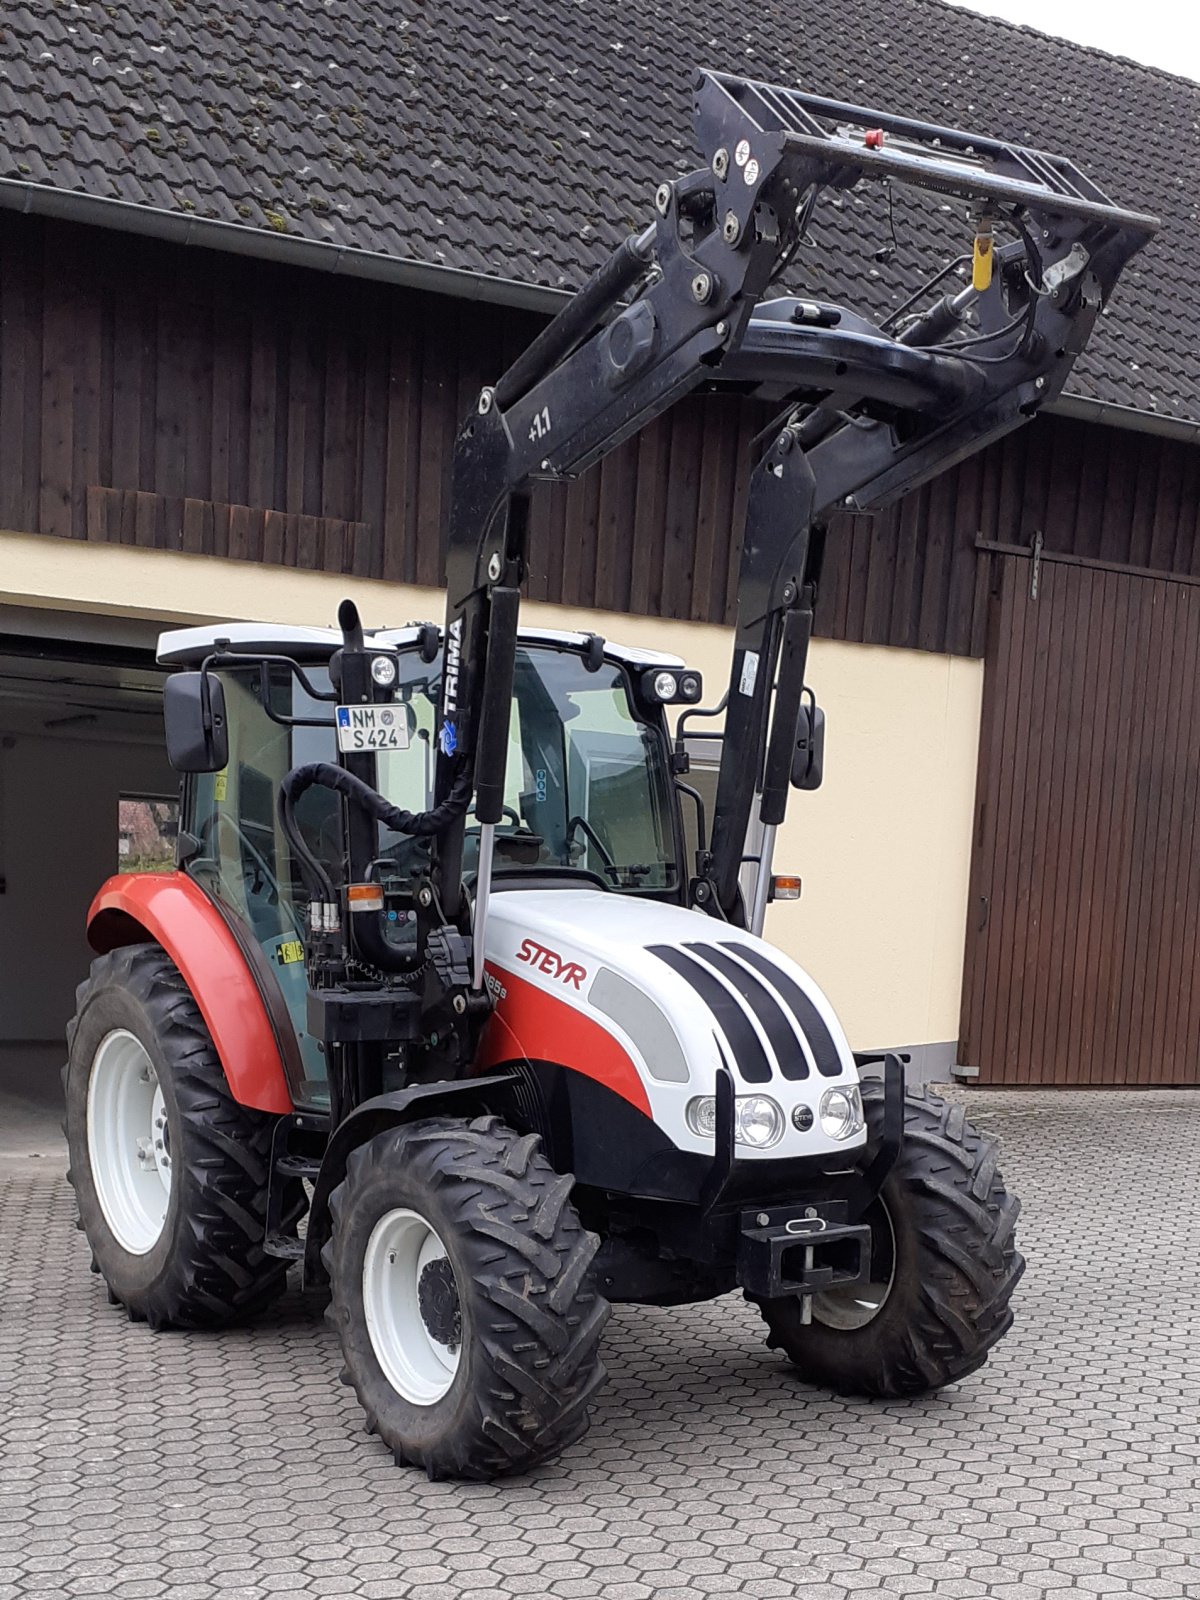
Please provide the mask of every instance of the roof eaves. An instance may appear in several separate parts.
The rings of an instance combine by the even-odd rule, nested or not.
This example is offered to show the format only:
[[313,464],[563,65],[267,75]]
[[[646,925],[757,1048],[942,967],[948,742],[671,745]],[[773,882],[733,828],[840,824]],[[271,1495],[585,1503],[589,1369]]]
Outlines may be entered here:
[[[571,292],[496,275],[481,273],[257,228],[136,203],[0,177],[0,208],[61,219],[169,241],[383,282],[464,299],[489,302],[554,316],[569,299]],[[1200,423],[1066,392],[1044,408],[1056,414],[1195,443],[1200,441]]]
[[1046,411],[1058,415],[1195,444],[1200,442],[1200,421],[1167,416],[1158,413],[1078,395],[1064,393],[1044,406]]
[[496,275],[486,274],[188,214],[158,207],[0,177],[0,208],[154,237],[179,244],[212,249],[390,283],[464,299],[481,300],[554,315],[570,297],[570,292]]

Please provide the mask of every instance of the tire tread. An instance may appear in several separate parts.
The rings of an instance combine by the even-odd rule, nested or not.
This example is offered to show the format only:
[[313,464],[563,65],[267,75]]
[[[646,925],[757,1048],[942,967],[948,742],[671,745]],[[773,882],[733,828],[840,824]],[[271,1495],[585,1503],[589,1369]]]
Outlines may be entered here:
[[[335,1227],[321,1254],[331,1281],[330,1319],[341,1337],[345,1376],[397,1462],[423,1467],[431,1478],[454,1477],[485,1480],[531,1468],[558,1454],[586,1432],[590,1402],[605,1377],[598,1349],[610,1308],[589,1280],[598,1239],[584,1230],[568,1197],[574,1180],[551,1169],[536,1135],[518,1135],[495,1116],[465,1122],[447,1117],[429,1118],[376,1136],[350,1156],[345,1180],[330,1197]],[[397,1396],[395,1407],[373,1404],[375,1373],[360,1363],[351,1332],[361,1303],[354,1270],[344,1256],[342,1241],[360,1186],[381,1166],[403,1173],[406,1189],[436,1189],[456,1218],[456,1246],[467,1260],[479,1323],[475,1334],[488,1359],[452,1434],[416,1445],[403,1434],[404,1404]]]
[[[162,946],[137,943],[96,958],[90,977],[77,989],[77,1012],[66,1033],[72,1047],[85,1010],[95,997],[116,987],[126,992],[150,1019],[158,1047],[169,1069],[184,1130],[174,1175],[181,1192],[198,1197],[199,1204],[177,1222],[176,1248],[163,1273],[144,1296],[124,1299],[127,1309],[158,1327],[215,1327],[243,1320],[273,1301],[286,1287],[287,1262],[267,1255],[263,1248],[272,1139],[276,1118],[240,1105],[234,1098],[205,1022],[182,975]],[[285,1208],[284,1227],[294,1227],[307,1205],[300,1185]],[[81,1224],[92,1238],[86,1214],[92,1207],[73,1178]],[[72,1062],[62,1073],[65,1093]]]
[[[1013,1240],[1021,1203],[1003,1186],[997,1142],[971,1125],[964,1109],[919,1086],[906,1093],[904,1147],[883,1191],[889,1207],[905,1207],[917,1228],[918,1283],[914,1293],[897,1298],[909,1306],[904,1318],[884,1306],[879,1315],[880,1329],[866,1337],[838,1332],[816,1323],[800,1325],[794,1300],[758,1303],[769,1328],[768,1345],[782,1349],[803,1373],[841,1393],[893,1398],[939,1389],[976,1371],[1013,1322],[1010,1300],[1026,1265]],[[883,1086],[866,1085],[862,1094],[869,1125],[882,1123]]]

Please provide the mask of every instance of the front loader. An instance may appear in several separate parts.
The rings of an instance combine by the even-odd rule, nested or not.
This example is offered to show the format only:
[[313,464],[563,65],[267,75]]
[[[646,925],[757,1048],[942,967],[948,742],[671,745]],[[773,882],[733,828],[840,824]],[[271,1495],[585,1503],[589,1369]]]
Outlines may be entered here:
[[[215,1326],[254,1312],[281,1291],[290,1262],[327,1293],[347,1379],[394,1458],[438,1476],[489,1478],[543,1462],[582,1434],[601,1376],[600,1339],[611,1302],[678,1305],[741,1290],[802,1376],[842,1392],[897,1398],[939,1388],[975,1371],[1011,1323],[1010,1299],[1023,1266],[994,1144],[938,1097],[905,1087],[902,1060],[856,1058],[830,1005],[807,973],[761,938],[788,794],[821,781],[823,720],[804,679],[827,522],[838,507],[872,511],[1017,426],[1060,390],[1127,260],[1153,235],[1154,220],[1117,208],[1066,159],[726,75],[702,73],[695,92],[702,168],[658,187],[649,225],[629,238],[473,407],[457,438],[449,512],[446,619],[366,634],[350,601],[331,630],[234,623],[165,633],[167,747],[183,777],[177,871],[110,879],[93,903],[88,932],[97,957],[68,1033],[67,1126],[80,1219],[112,1299],[155,1328]],[[774,408],[751,474],[712,817],[688,779],[688,740],[703,684],[684,661],[586,635],[519,627],[532,487],[585,470],[684,395],[700,389],[756,397]],[[795,257],[821,195],[872,183],[907,184],[963,210],[970,249],[885,322],[818,300],[767,294]]]

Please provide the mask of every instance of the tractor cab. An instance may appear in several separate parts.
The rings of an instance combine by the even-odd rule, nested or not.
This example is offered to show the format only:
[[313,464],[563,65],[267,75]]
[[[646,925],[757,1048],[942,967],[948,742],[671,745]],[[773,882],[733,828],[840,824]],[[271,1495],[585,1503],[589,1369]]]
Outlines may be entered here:
[[[221,696],[220,766],[188,772],[183,786],[179,867],[202,888],[254,953],[263,987],[277,986],[296,1035],[302,1071],[294,1093],[298,1104],[326,1105],[329,1093],[323,1043],[309,1031],[304,953],[309,892],[278,806],[286,774],[312,763],[346,763],[396,807],[421,813],[433,807],[443,658],[438,632],[425,625],[368,634],[370,697],[356,706],[339,705],[330,666],[344,639],[335,629],[273,627],[238,623],[172,631],[160,637],[159,661],[185,670],[167,697],[168,741],[187,737],[188,687]],[[502,816],[495,828],[492,891],[579,889],[680,904],[688,878],[665,708],[700,701],[701,677],[673,655],[614,646],[595,635],[523,628],[515,657]],[[418,895],[431,870],[430,841],[380,825],[366,857],[347,836],[351,811],[330,788],[313,786],[296,800],[295,817],[306,844],[341,898],[354,857],[362,880],[347,903],[371,908],[349,914],[359,975],[371,978],[383,948],[389,970],[417,965]],[[468,888],[476,886],[481,828],[470,809],[465,817],[463,871]],[[194,757],[181,765],[212,766]]]

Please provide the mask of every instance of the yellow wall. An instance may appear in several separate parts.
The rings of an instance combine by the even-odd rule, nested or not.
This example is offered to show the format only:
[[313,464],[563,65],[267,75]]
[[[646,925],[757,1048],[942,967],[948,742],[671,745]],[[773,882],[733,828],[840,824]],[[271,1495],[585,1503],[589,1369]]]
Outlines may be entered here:
[[[983,669],[979,661],[818,640],[813,643],[808,677],[828,715],[825,783],[814,794],[795,794],[776,850],[776,867],[802,874],[802,902],[771,908],[766,933],[799,960],[827,990],[857,1048],[942,1042],[956,1039]],[[181,624],[217,618],[332,624],[339,599],[350,593],[369,627],[441,618],[442,595],[437,591],[169,553],[0,533],[0,602],[120,614]],[[528,603],[524,620],[557,627],[593,629],[623,642],[674,651],[705,674],[708,701],[719,697],[728,671],[730,633],[714,626],[592,613]]]

